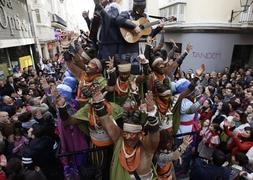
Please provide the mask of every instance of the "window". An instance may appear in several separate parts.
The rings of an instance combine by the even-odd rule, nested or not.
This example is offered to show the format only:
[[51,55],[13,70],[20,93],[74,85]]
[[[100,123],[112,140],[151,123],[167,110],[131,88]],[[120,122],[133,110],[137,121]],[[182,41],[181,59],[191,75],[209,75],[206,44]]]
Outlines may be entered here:
[[180,4],[180,14],[184,14],[184,8],[185,4]]
[[35,11],[37,22],[37,23],[41,23],[41,19],[39,9],[36,9]]

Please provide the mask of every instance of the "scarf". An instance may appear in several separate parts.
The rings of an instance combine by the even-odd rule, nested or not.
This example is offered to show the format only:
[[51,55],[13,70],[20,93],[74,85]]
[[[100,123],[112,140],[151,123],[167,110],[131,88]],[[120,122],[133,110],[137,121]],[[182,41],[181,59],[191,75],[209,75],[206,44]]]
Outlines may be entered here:
[[162,101],[158,96],[155,100],[158,107],[159,112],[163,115],[166,115],[167,112],[169,107],[169,104],[164,102],[165,101]]
[[[122,147],[120,151],[119,158],[120,163],[123,168],[129,172],[134,172],[139,166],[141,158],[141,148],[142,147],[138,146],[134,149],[132,151],[130,150],[132,148],[123,145],[124,141],[122,144]],[[125,147],[125,151],[127,152],[131,151],[131,153],[133,153],[133,156],[132,156],[128,158],[126,156],[123,148]]]
[[129,87],[129,83],[128,81],[124,82],[119,80],[118,78],[115,86],[115,90],[118,96],[126,96],[128,95]]

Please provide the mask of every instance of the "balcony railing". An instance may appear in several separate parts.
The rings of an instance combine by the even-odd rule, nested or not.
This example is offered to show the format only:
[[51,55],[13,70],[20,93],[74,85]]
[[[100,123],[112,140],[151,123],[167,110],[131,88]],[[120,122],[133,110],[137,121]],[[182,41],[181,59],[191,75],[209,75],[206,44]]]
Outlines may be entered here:
[[160,6],[158,7],[162,8],[176,4],[181,3],[186,3],[186,0],[166,0],[168,1],[164,0],[162,1],[160,1]]
[[[160,9],[160,15],[164,17],[165,17],[169,18],[167,17],[173,16],[177,17],[177,22],[183,22],[185,21],[184,17],[184,13],[186,4],[182,3],[178,3],[180,4],[175,4],[168,6],[165,7]],[[172,24],[170,23],[169,23],[167,24]],[[173,23],[175,23],[174,21]]]
[[253,7],[252,6],[250,7],[249,8],[246,12],[242,12],[240,18],[240,22],[243,23],[253,23]]

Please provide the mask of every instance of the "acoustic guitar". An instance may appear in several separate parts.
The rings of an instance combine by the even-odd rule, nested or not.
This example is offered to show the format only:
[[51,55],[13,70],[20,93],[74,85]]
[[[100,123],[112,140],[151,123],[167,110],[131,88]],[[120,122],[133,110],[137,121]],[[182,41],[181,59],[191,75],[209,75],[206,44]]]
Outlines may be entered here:
[[[120,31],[122,35],[126,42],[130,43],[134,43],[138,41],[139,41],[142,36],[146,36],[150,34],[152,32],[152,28],[151,27],[155,25],[160,24],[160,20],[152,22],[149,22],[149,20],[147,18],[143,17],[135,21],[131,21],[135,24],[139,26],[141,30],[140,33],[136,33],[132,30],[125,28],[120,28]],[[166,22],[166,21],[170,22],[178,20],[177,19],[177,18],[173,16],[172,16],[168,18],[163,18],[162,20]]]

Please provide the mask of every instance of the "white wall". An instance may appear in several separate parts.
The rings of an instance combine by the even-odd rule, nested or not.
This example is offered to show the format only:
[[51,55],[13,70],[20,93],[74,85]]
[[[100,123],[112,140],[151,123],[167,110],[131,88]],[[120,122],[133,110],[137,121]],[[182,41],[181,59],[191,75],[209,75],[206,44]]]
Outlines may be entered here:
[[170,33],[165,35],[165,41],[167,41],[171,38],[177,42],[182,44],[182,50],[184,50],[187,44],[187,43],[191,42],[193,45],[193,50],[186,58],[182,66],[182,70],[188,70],[189,68],[196,69],[201,64],[206,64],[206,71],[209,72],[213,70],[222,71],[226,66],[230,66],[232,58],[233,49],[235,44],[238,45],[248,44],[249,45],[253,45],[253,35],[228,34],[214,33]]

